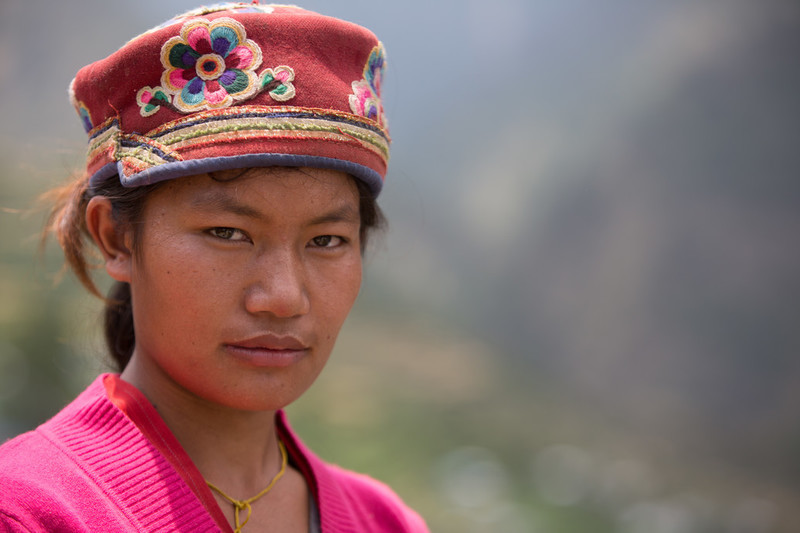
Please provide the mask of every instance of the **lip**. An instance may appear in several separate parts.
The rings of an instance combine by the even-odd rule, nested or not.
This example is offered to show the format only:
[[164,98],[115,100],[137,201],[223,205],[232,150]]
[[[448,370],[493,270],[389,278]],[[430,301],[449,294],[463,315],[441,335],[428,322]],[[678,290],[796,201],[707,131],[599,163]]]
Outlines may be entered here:
[[307,344],[298,338],[290,335],[283,335],[265,334],[223,344],[225,351],[237,359],[249,365],[260,367],[286,367],[293,364],[306,355],[310,348]]

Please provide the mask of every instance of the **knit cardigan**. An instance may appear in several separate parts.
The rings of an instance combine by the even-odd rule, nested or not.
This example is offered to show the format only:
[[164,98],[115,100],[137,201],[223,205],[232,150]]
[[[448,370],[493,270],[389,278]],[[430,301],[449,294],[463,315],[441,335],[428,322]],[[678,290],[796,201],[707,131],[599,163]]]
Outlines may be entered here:
[[[190,461],[184,471],[163,453],[185,454],[172,434],[160,434],[161,443],[156,444],[110,398],[106,390],[107,380],[116,376],[102,375],[76,399],[53,418],[35,430],[19,436],[0,446],[0,531],[21,532],[95,532],[214,532],[231,530],[205,484],[197,482],[203,478]],[[428,529],[420,517],[406,506],[388,487],[366,476],[349,472],[319,459],[294,434],[280,411],[276,417],[278,431],[293,460],[306,477],[319,508],[322,533],[426,533]],[[153,423],[165,425],[150,404],[149,411],[143,411]]]

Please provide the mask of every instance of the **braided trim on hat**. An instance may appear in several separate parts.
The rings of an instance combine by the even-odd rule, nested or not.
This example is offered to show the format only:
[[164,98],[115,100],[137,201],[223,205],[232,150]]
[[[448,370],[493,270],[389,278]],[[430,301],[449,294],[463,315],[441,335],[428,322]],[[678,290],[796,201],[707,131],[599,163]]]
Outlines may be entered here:
[[241,146],[241,153],[260,154],[265,149],[259,146],[259,141],[284,141],[295,147],[290,149],[301,154],[303,140],[317,141],[322,140],[356,147],[369,152],[386,166],[389,158],[389,138],[385,131],[359,116],[329,110],[291,107],[237,106],[230,108],[205,111],[167,123],[144,135],[121,133],[117,118],[110,119],[92,131],[87,157],[90,176],[96,174],[110,163],[120,162],[124,175],[128,178],[157,166],[196,159],[198,153],[219,150],[230,151],[232,146]]
[[199,173],[238,168],[234,165],[277,166],[317,165],[347,172],[369,184],[375,195],[380,191],[387,170],[390,140],[381,99],[381,87],[386,61],[382,43],[364,27],[294,7],[226,3],[181,15],[132,41],[113,54],[80,70],[70,88],[70,99],[89,134],[87,169],[92,185],[115,175],[128,188]]
[[380,130],[353,116],[342,113],[333,113],[329,110],[310,111],[302,108],[262,108],[255,106],[240,106],[221,112],[208,112],[199,117],[193,116],[193,120],[179,124],[169,123],[150,133],[148,137],[159,140],[160,144],[178,152],[189,143],[194,144],[206,139],[212,142],[223,140],[221,136],[235,131],[239,139],[246,135],[274,137],[282,132],[294,132],[293,137],[326,133],[347,137],[342,140],[357,140],[366,148],[378,153],[387,161],[389,154],[388,137]]

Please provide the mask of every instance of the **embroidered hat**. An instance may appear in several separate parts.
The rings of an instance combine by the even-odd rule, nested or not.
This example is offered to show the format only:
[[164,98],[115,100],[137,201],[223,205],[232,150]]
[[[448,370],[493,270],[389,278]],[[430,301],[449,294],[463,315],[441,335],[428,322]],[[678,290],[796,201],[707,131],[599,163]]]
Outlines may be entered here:
[[387,167],[390,140],[381,102],[381,84],[385,63],[383,46],[369,30],[354,24],[292,6],[227,3],[197,9],[174,18],[128,42],[117,52],[80,70],[70,85],[70,98],[89,136],[87,171],[92,185],[116,175],[125,187],[135,187],[178,177],[228,169],[267,166],[306,166],[342,170],[367,183],[375,196],[380,192]]

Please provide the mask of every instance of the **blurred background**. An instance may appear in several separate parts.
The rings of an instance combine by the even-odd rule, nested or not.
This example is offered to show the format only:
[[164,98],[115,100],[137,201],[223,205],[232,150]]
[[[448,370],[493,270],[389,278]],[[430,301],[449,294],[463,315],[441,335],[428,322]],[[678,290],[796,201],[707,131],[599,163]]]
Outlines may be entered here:
[[[800,4],[789,0],[735,1],[534,0],[376,2],[307,0],[302,6],[363,24],[378,33],[389,51],[385,98],[394,144],[391,170],[381,199],[391,227],[368,254],[366,285],[327,370],[309,393],[288,411],[302,436],[322,457],[387,481],[441,533],[795,533],[800,530],[800,255]],[[56,285],[62,256],[54,243],[36,256],[43,212],[30,211],[38,195],[81,167],[86,135],[67,99],[67,86],[79,67],[108,55],[129,38],[193,6],[195,2],[143,0],[136,2],[1,0],[0,16],[0,441],[42,423],[107,367],[97,327],[101,302],[86,296],[69,273]]]

